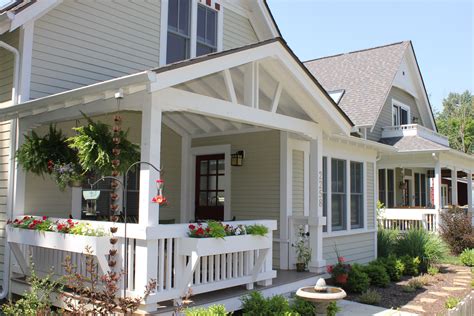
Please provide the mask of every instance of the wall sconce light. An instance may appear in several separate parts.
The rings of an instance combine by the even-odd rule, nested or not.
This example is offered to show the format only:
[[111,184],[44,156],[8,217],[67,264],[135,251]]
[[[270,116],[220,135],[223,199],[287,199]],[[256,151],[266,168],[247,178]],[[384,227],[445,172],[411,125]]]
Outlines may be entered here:
[[233,154],[231,154],[231,165],[234,166],[241,166],[243,165],[243,161],[245,154],[245,153],[243,150],[239,150],[241,151],[238,151]]
[[419,117],[413,117],[412,119],[412,123],[415,124],[417,124],[419,119],[417,118]]
[[400,182],[399,187],[401,190],[406,190],[407,188],[407,184],[404,182]]

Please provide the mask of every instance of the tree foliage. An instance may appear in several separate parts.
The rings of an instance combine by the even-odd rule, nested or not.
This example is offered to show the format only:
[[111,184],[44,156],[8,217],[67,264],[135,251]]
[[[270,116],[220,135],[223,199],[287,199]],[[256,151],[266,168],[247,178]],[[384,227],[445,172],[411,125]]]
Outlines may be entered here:
[[466,153],[474,153],[474,96],[467,90],[461,94],[457,93],[449,93],[448,97],[443,100],[443,108],[441,112],[437,114],[436,122],[440,133],[447,136],[451,147]]

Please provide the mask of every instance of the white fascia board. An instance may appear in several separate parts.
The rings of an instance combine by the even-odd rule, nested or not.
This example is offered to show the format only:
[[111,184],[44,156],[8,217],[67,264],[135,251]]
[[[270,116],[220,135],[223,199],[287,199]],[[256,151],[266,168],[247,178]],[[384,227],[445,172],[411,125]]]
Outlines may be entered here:
[[247,1],[250,9],[248,17],[258,36],[259,40],[263,40],[271,38],[279,37],[280,35],[275,25],[271,16],[262,0],[253,0]]
[[394,147],[389,145],[383,144],[378,142],[352,136],[339,135],[335,134],[334,135],[330,135],[329,138],[334,138],[351,142],[355,144],[363,145],[376,150],[379,152],[384,153],[395,153],[399,151]]
[[53,8],[62,2],[62,0],[41,0],[33,4],[22,11],[15,15],[10,27],[10,32],[21,26],[27,22],[33,20],[33,21],[39,18],[48,12]]
[[10,30],[11,24],[12,19],[13,21],[14,15],[14,14],[10,12],[5,12],[1,14],[0,15],[0,35]]

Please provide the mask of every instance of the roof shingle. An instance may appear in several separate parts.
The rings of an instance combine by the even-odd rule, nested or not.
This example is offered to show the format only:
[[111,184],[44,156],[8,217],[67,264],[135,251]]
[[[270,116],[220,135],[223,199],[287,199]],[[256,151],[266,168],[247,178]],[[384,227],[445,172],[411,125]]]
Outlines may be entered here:
[[383,138],[378,141],[384,144],[393,146],[399,150],[399,152],[414,151],[439,150],[449,150],[449,147],[444,146],[419,136],[406,136],[402,137],[397,137]]

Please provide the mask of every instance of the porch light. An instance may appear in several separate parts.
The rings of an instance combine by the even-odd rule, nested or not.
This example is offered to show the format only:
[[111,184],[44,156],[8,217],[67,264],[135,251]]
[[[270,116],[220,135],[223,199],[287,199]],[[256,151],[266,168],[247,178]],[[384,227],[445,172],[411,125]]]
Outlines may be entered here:
[[245,151],[241,150],[233,154],[231,154],[231,165],[234,166],[242,166],[243,164],[244,152]]
[[100,195],[100,191],[96,190],[86,190],[88,191],[83,191],[83,197],[86,201],[86,213],[84,213],[88,216],[95,216],[97,212],[97,201]]

